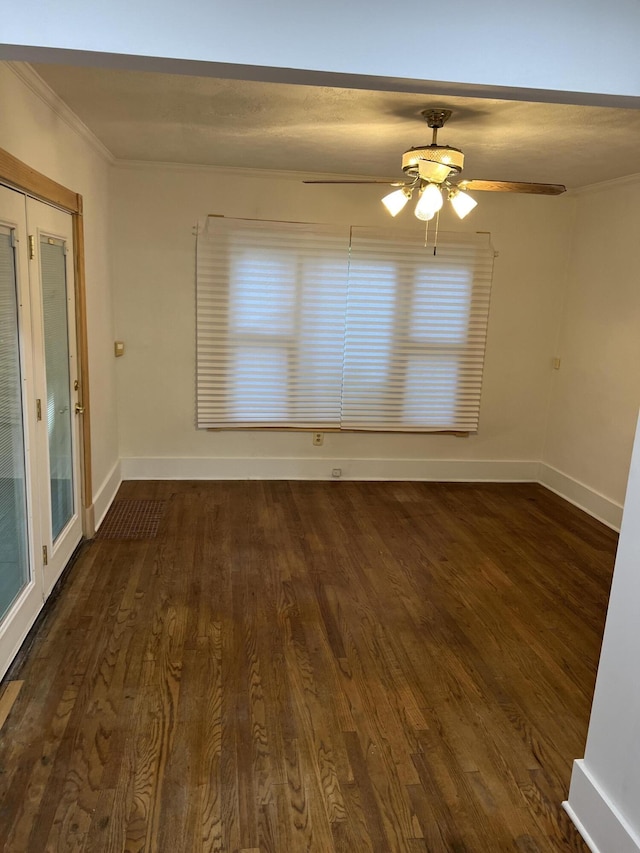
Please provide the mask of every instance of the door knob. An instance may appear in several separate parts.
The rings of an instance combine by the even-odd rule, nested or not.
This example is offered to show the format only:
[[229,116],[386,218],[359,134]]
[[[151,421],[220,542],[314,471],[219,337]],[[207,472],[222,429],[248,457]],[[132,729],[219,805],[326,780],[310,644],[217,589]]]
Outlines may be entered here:
[[78,414],[83,414],[85,410],[84,405],[83,407],[80,403],[76,403],[75,406],[75,413]]

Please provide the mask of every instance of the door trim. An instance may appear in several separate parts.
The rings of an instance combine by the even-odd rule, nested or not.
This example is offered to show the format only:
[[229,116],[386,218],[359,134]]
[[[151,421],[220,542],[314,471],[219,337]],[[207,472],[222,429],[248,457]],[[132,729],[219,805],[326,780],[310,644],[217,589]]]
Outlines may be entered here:
[[73,248],[75,279],[75,305],[79,376],[80,380],[79,401],[84,410],[81,420],[81,487],[83,536],[91,539],[95,533],[95,524],[92,483],[90,403],[87,322],[83,210],[82,196],[54,181],[26,164],[0,147],[0,182],[37,199],[53,205],[72,214],[74,244]]

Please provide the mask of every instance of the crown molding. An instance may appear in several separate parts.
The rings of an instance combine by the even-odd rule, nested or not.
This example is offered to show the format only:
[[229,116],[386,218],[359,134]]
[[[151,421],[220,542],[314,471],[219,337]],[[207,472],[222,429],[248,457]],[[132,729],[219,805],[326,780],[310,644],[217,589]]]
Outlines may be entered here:
[[110,164],[115,164],[115,157],[94,133],[43,79],[30,64],[23,62],[7,61],[3,63],[26,85],[28,89],[41,99],[60,118],[92,148],[95,152]]
[[640,183],[640,173],[634,173],[629,175],[572,189],[571,194],[576,196],[602,192],[610,189],[619,188],[626,185],[634,185]]

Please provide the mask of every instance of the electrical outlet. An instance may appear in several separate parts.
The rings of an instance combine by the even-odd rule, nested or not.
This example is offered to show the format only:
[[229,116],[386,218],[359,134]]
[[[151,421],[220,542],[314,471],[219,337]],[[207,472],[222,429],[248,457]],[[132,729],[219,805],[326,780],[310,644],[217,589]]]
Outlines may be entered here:
[[320,432],[315,432],[312,436],[312,442],[314,446],[322,446],[324,439],[324,434]]

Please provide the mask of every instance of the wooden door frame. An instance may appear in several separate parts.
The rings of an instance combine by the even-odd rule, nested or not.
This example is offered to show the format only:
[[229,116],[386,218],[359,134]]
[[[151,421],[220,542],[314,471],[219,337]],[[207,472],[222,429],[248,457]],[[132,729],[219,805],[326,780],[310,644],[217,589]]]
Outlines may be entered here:
[[81,490],[83,535],[91,539],[95,532],[95,526],[92,485],[90,410],[85,271],[83,212],[83,200],[81,195],[72,191],[25,164],[5,150],[0,147],[0,182],[27,195],[55,206],[71,214],[73,226],[73,248],[75,283],[75,304],[79,378],[78,400],[84,409],[81,421]]

